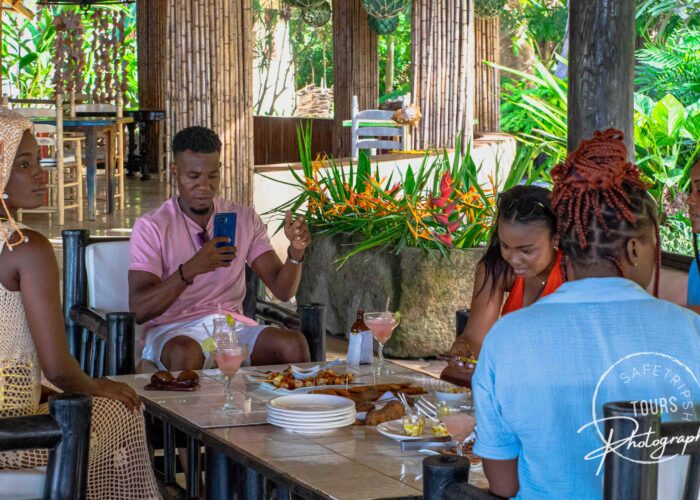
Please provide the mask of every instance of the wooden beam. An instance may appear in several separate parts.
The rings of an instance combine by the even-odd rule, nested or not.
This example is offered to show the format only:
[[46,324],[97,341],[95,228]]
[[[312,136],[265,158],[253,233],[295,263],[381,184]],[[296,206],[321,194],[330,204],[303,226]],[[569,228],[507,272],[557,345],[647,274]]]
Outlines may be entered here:
[[23,4],[23,0],[3,0],[3,5],[7,5],[11,10],[15,11],[29,19],[33,19],[34,13]]
[[634,105],[635,33],[635,0],[571,0],[569,13],[570,25],[578,28],[570,30],[569,86],[568,95],[568,151],[574,150],[581,140],[591,137],[594,131],[614,127],[624,132],[630,160],[634,159],[633,122]]

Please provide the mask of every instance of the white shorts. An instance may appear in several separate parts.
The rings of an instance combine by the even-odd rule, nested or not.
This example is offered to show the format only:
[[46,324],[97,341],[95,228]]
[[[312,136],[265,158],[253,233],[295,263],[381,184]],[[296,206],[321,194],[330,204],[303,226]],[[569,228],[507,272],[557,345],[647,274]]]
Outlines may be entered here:
[[[213,332],[213,319],[219,317],[218,313],[191,320],[161,325],[149,330],[146,336],[142,358],[156,364],[160,370],[167,370],[161,360],[161,353],[166,343],[177,336],[185,336],[202,343],[209,335],[202,324],[206,324],[209,332]],[[250,357],[259,335],[269,325],[256,325],[250,326],[237,322],[236,329],[239,341],[248,347],[248,356],[243,366],[250,366]],[[211,364],[210,355],[205,361],[205,367]]]

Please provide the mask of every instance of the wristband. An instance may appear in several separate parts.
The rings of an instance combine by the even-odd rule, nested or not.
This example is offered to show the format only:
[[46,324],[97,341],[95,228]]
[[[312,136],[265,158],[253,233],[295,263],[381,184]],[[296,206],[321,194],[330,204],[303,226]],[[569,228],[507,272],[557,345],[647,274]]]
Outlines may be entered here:
[[188,286],[193,284],[193,280],[188,281],[184,276],[183,269],[184,264],[180,264],[178,268],[179,275],[182,281]]
[[287,252],[288,259],[292,264],[297,265],[301,264],[303,262],[304,258],[303,254],[302,257],[299,261],[295,259],[291,256],[290,247],[288,247]]

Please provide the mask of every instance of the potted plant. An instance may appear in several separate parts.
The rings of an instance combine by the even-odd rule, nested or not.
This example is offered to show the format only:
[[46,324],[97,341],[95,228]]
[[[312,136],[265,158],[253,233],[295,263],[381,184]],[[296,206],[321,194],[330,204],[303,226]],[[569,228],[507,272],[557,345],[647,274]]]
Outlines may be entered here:
[[[386,346],[386,354],[401,357],[423,357],[445,352],[454,340],[454,319],[456,310],[468,306],[471,300],[474,269],[482,254],[482,246],[488,239],[494,214],[498,170],[484,187],[477,180],[478,167],[471,158],[469,145],[463,152],[458,143],[454,152],[422,157],[417,169],[409,166],[404,173],[395,173],[382,178],[377,167],[373,168],[367,155],[361,154],[356,164],[344,166],[331,159],[312,159],[310,149],[310,132],[308,128],[298,134],[302,171],[291,170],[298,193],[293,199],[267,214],[281,219],[286,210],[305,215],[314,239],[307,252],[297,300],[304,303],[319,302],[327,304],[328,328],[333,334],[347,333],[358,309],[382,311],[391,296],[390,309],[401,311],[402,322]],[[529,164],[517,161],[502,186],[506,189],[517,183],[529,169]],[[522,151],[519,157],[530,157]]]

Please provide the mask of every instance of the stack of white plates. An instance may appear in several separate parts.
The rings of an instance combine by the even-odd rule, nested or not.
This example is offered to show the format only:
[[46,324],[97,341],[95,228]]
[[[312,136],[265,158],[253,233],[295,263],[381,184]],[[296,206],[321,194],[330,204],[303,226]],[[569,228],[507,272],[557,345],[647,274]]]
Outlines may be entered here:
[[342,427],[352,425],[355,421],[356,414],[355,405],[352,400],[338,396],[318,394],[301,394],[275,398],[267,403],[267,423],[300,433],[326,433]]

